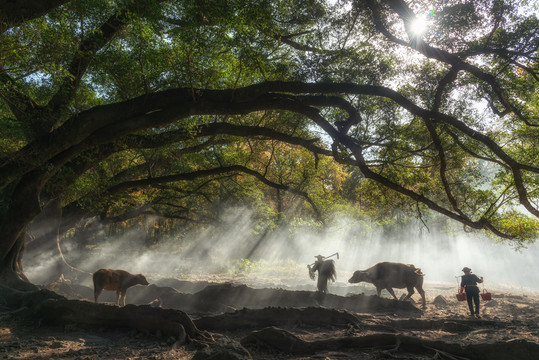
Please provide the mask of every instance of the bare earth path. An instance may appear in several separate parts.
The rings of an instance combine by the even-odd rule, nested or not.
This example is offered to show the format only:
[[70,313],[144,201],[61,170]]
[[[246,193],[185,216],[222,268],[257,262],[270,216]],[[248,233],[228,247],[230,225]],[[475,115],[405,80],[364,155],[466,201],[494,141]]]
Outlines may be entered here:
[[[166,279],[147,287],[136,287],[128,290],[128,302],[144,304],[159,297],[162,308],[177,308],[189,314],[197,328],[205,334],[203,338],[188,339],[186,344],[167,334],[132,328],[115,329],[108,326],[85,326],[76,322],[73,314],[68,320],[53,324],[46,320],[39,323],[23,309],[0,307],[0,359],[271,359],[468,359],[539,359],[539,298],[536,294],[524,295],[493,290],[493,300],[482,303],[482,319],[470,319],[466,314],[465,304],[456,302],[453,289],[435,287],[427,288],[427,308],[422,312],[420,306],[367,295],[338,296],[333,294],[322,296],[311,291],[287,289],[255,289],[242,285],[212,285]],[[82,286],[56,283],[48,287],[71,299],[89,299],[92,289]]]

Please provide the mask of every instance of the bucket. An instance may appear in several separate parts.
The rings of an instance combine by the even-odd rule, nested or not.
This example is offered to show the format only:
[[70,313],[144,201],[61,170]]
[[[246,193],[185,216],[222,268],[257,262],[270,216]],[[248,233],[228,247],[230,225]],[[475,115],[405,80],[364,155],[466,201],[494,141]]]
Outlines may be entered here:
[[[458,301],[465,301],[466,299],[466,293],[464,292],[460,293],[457,293],[456,296]],[[481,295],[483,295],[482,293]],[[490,294],[489,295],[490,297]]]
[[491,294],[490,292],[486,292],[484,289],[483,292],[480,294],[483,301],[487,301],[492,299]]

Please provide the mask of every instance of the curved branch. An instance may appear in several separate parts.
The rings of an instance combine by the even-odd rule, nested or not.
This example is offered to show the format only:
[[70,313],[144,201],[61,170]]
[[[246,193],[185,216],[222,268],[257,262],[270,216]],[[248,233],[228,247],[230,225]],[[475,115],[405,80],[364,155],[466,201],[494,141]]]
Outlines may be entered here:
[[466,146],[462,142],[455,133],[446,128],[444,130],[453,140],[455,144],[456,144],[467,153],[476,158],[487,161],[487,162],[491,162],[501,166],[508,170],[511,170],[509,166],[503,162],[496,159],[491,158],[478,154],[470,149]]
[[[350,149],[355,157],[358,166],[364,176],[373,180],[408,197],[424,204],[436,211],[475,229],[486,229],[488,224],[488,229],[495,228],[493,224],[489,223],[487,219],[482,218],[477,221],[473,221],[463,214],[453,212],[436,203],[425,196],[408,189],[373,171],[369,168],[363,156],[361,148],[351,137],[341,135],[319,114],[317,110],[300,104],[290,103],[288,106],[290,110],[301,113],[310,118],[318,125],[324,129],[330,136]],[[534,215],[539,217],[539,212],[532,206],[527,197],[520,171],[520,169],[511,167],[513,171],[515,184],[521,184],[521,189],[517,188],[521,203]],[[495,234],[505,239],[514,239],[514,235],[506,234],[496,229]]]
[[439,112],[442,101],[442,97],[445,90],[448,86],[456,80],[458,73],[456,69],[452,67],[446,75],[439,81],[434,98],[434,103],[432,109]]
[[[380,86],[337,83],[265,82],[259,84],[237,89],[209,90],[187,88],[170,90],[138,98],[124,103],[114,104],[93,109],[81,114],[56,132],[29,145],[20,151],[18,155],[26,157],[26,162],[18,161],[16,156],[5,163],[0,172],[0,184],[7,184],[19,175],[28,171],[48,160],[51,152],[59,153],[49,161],[55,164],[68,160],[83,151],[94,146],[112,141],[135,131],[153,127],[158,127],[192,115],[205,115],[244,114],[265,110],[286,110],[307,116],[323,129],[329,136],[356,151],[361,151],[355,139],[345,137],[319,114],[319,110],[304,104],[307,98],[303,95],[296,98],[290,94],[302,95],[307,94],[350,94],[375,96],[388,98],[414,115],[450,125],[471,138],[482,143],[511,168],[521,204],[531,213],[539,218],[539,211],[532,206],[528,199],[521,172],[523,170],[539,173],[538,167],[519,163],[508,154],[493,140],[452,116],[421,108],[399,93],[391,89]],[[433,203],[428,199],[422,197],[421,201],[445,215],[455,218],[455,214]],[[417,200],[419,195],[392,183],[391,187]],[[365,161],[361,160],[365,167],[366,174],[388,185],[388,180],[374,173],[370,174]],[[316,96],[312,98],[315,104],[320,98]],[[74,138],[79,140],[73,145]],[[343,138],[347,139],[345,144]]]
[[[429,111],[421,108],[397,92],[391,89],[379,86],[375,86],[348,84],[308,84],[286,83],[279,83],[278,85],[281,89],[288,88],[288,90],[300,93],[305,92],[310,92],[335,93],[342,92],[351,94],[365,94],[389,98],[414,115],[424,118],[429,118],[443,122],[456,128],[471,138],[484,144],[497,156],[507,164],[511,169],[515,183],[519,196],[520,203],[534,216],[539,217],[539,210],[534,207],[529,201],[522,177],[521,171],[524,170],[539,173],[539,168],[537,167],[520,163],[514,159],[501,148],[496,142],[485,135],[471,128],[461,121],[449,115],[434,111]],[[332,137],[336,139],[336,130],[329,125],[322,128]]]
[[8,1],[4,1],[0,2],[0,33],[10,28],[21,25],[28,21],[42,16],[46,14],[65,3],[69,0],[41,0],[37,1],[33,0],[12,0]]
[[124,149],[119,143],[112,143],[110,144],[106,144],[87,150],[64,165],[62,171],[56,174],[48,180],[47,185],[41,195],[46,198],[56,198],[60,195],[83,174],[88,170],[113,154]]
[[[2,86],[2,91],[0,92],[0,96],[4,99],[9,108],[17,120],[21,122],[26,122],[28,115],[40,106],[29,96],[19,91],[14,80],[6,73],[0,73],[0,83]],[[23,128],[26,134],[30,138],[34,138],[36,134],[31,127],[24,126]]]
[[308,45],[301,44],[291,39],[297,35],[302,35],[309,32],[302,32],[304,33],[287,35],[277,34],[272,34],[271,37],[278,41],[283,43],[297,50],[310,52],[323,54],[333,52],[333,51],[316,48]]
[[110,187],[106,192],[110,195],[116,194],[133,188],[138,188],[167,183],[172,182],[194,180],[198,178],[233,172],[240,172],[254,177],[266,185],[278,189],[283,190],[302,197],[310,204],[318,219],[318,220],[322,221],[322,216],[315,204],[306,192],[296,189],[286,185],[276,183],[271,181],[261,174],[256,171],[240,165],[235,165],[231,166],[225,166],[212,169],[202,170],[186,173],[136,180],[124,182]]
[[345,99],[341,97],[337,96],[315,96],[311,95],[309,96],[305,96],[299,97],[298,95],[295,99],[309,106],[336,107],[340,108],[348,113],[349,117],[344,121],[340,121],[334,122],[341,134],[347,134],[351,127],[360,123],[362,120],[361,116],[357,110]]
[[[289,110],[301,113],[310,118],[319,126],[323,129],[337,142],[342,144],[351,150],[355,158],[356,164],[366,178],[369,178],[414,200],[422,203],[426,205],[430,208],[448,217],[458,221],[475,229],[483,229],[486,221],[484,218],[477,221],[473,221],[449,210],[440,205],[423,195],[404,187],[384,176],[371,170],[363,156],[361,147],[356,142],[353,138],[345,135],[341,135],[338,131],[331,126],[331,124],[319,114],[318,110],[290,100],[287,106]],[[512,239],[513,235],[503,234],[503,238]],[[287,103],[283,102],[281,106],[285,107]]]
[[[145,6],[138,2],[134,1],[125,9],[120,10],[113,15],[99,28],[90,33],[86,38],[82,40],[76,52],[67,69],[68,73],[62,82],[59,89],[50,100],[46,107],[48,112],[55,114],[60,114],[73,99],[79,87],[82,78],[93,59],[96,53],[112,40],[127,24],[133,13],[136,14],[144,10]],[[62,119],[60,116],[52,116],[49,122],[40,121],[41,131],[48,132],[53,128],[57,127]]]
[[[113,154],[126,149],[146,149],[155,148],[182,141],[217,135],[229,135],[247,137],[255,137],[259,136],[301,146],[317,155],[331,156],[331,152],[314,144],[319,139],[305,139],[285,134],[269,128],[252,126],[247,126],[224,123],[215,123],[211,124],[205,124],[197,128],[195,133],[183,129],[151,135],[127,135],[111,143],[107,143],[85,151],[64,165],[62,173],[54,177],[48,182],[49,186],[43,194],[47,198],[57,197],[81,175],[86,171]],[[216,140],[208,140],[201,144],[177,150],[181,154],[197,152],[216,142]],[[122,175],[118,174],[118,179],[127,178],[134,174],[131,168],[128,173]],[[146,169],[147,164],[139,165],[139,169]],[[224,142],[219,139],[219,143]]]
[[[502,105],[513,113],[528,126],[539,127],[539,123],[532,123],[511,103],[494,76],[481,70],[476,66],[466,62],[456,55],[440,49],[430,46],[419,37],[415,37],[413,46],[398,38],[391,34],[384,24],[378,7],[373,0],[368,0],[367,2],[372,12],[376,28],[386,36],[390,40],[398,44],[412,48],[427,57],[449,64],[456,70],[463,70],[470,73],[480,80],[488,84],[496,95]],[[403,20],[406,29],[409,30],[409,25],[416,16],[413,12],[403,0],[386,0],[391,9]]]
[[198,137],[202,137],[218,135],[227,135],[247,137],[260,137],[277,140],[288,143],[301,146],[314,153],[325,155],[331,155],[329,151],[314,144],[320,140],[318,138],[306,139],[286,134],[270,128],[256,126],[238,125],[227,123],[212,123],[202,125],[193,130],[188,131],[183,129],[151,135],[128,135],[121,140],[126,146],[133,148],[148,148],[155,147],[156,144],[168,144]]
[[424,122],[428,130],[434,145],[437,150],[440,163],[439,175],[443,185],[446,196],[450,203],[454,211],[455,211],[461,216],[465,219],[470,220],[460,209],[456,200],[452,192],[446,175],[447,165],[445,153],[440,137],[436,131],[435,127],[429,119],[424,119]]

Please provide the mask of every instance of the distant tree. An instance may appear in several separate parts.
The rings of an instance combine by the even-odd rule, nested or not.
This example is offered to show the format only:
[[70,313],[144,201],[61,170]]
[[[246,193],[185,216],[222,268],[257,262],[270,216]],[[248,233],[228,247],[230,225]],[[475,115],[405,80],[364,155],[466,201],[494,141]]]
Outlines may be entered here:
[[276,210],[286,202],[283,193],[306,202],[305,211],[321,221],[331,208],[328,196],[353,196],[357,203],[374,208],[377,197],[392,196],[405,208],[437,212],[472,229],[485,230],[496,236],[521,242],[536,239],[538,230],[539,173],[538,36],[539,22],[534,12],[514,0],[448,1],[359,0],[197,1],[169,0],[57,1],[20,0],[0,3],[0,142],[1,150],[0,173],[0,270],[4,284],[25,286],[21,260],[27,227],[48,203],[74,216],[98,215],[113,220],[150,210],[160,215],[199,221],[215,217],[211,207],[224,198],[242,202],[262,189],[265,197],[273,195]]

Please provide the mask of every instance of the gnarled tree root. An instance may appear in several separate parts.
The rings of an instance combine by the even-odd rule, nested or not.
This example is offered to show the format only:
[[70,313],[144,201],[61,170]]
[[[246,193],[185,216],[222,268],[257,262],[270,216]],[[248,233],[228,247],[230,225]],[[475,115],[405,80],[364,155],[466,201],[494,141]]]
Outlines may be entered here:
[[523,360],[539,358],[539,344],[523,340],[503,342],[497,342],[489,344],[474,344],[463,346],[459,344],[428,340],[407,336],[391,334],[379,334],[356,337],[343,337],[312,341],[305,341],[287,331],[273,327],[269,327],[259,331],[255,331],[241,340],[241,344],[247,347],[254,346],[263,347],[294,355],[310,355],[320,351],[332,351],[346,348],[363,349],[386,349],[390,348],[393,353],[397,351],[405,353],[441,355],[447,358],[461,359],[498,360],[513,358]]
[[289,291],[281,289],[254,289],[244,285],[219,284],[210,286],[192,295],[196,302],[199,311],[221,311],[224,305],[233,306],[237,308],[258,308],[278,305],[289,307],[321,306],[329,308],[347,310],[354,312],[383,312],[415,314],[419,314],[423,312],[408,302],[386,299],[375,296],[356,295],[344,297],[332,294],[323,294],[307,291]]
[[[210,285],[194,294],[184,294],[170,287],[163,287],[152,284],[148,286],[136,286],[128,290],[127,297],[128,302],[138,304],[146,304],[159,297],[164,308],[180,309],[189,313],[214,313],[229,312],[243,308],[261,308],[273,306],[290,307],[323,307],[354,312],[373,313],[423,314],[423,312],[411,303],[373,296],[357,295],[344,297],[333,294],[322,294],[310,291],[292,291],[280,289],[256,289],[243,285],[222,284]],[[50,289],[68,297],[77,298],[93,299],[93,290],[89,287],[54,282],[48,285]],[[115,293],[106,291],[100,298],[102,302],[115,300]]]
[[241,328],[258,328],[270,326],[291,326],[299,324],[303,324],[321,326],[330,326],[347,327],[352,326],[359,327],[359,319],[354,315],[346,311],[318,307],[296,308],[285,308],[269,307],[262,309],[244,309],[231,313],[227,313],[219,315],[202,317],[193,321],[198,328],[205,330],[233,330]]
[[59,299],[50,299],[42,302],[35,307],[35,315],[42,323],[51,324],[75,324],[83,326],[91,326],[111,328],[135,329],[141,331],[155,333],[165,336],[171,336],[184,341],[186,336],[193,337],[199,336],[200,332],[186,313],[178,310],[155,308],[147,305],[143,306],[129,305],[118,307],[113,305],[97,304],[86,301]]

